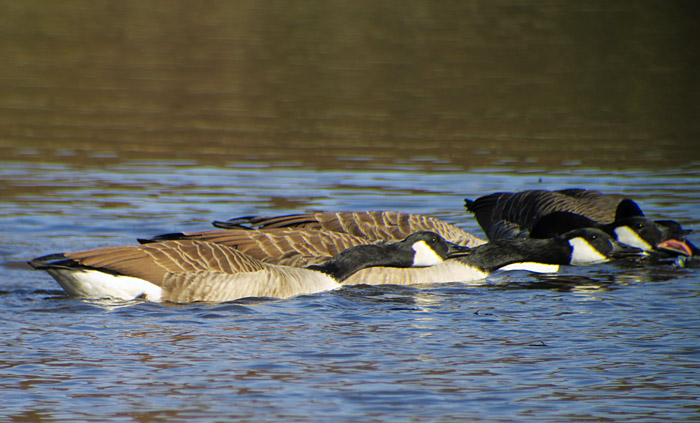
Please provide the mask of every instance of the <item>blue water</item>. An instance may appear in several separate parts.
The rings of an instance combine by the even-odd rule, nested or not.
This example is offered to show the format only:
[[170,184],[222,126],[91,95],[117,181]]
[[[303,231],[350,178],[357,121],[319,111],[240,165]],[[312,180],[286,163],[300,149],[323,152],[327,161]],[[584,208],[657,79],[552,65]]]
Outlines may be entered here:
[[135,243],[135,238],[173,231],[209,229],[209,222],[249,214],[277,214],[315,210],[398,210],[435,215],[480,235],[480,229],[462,207],[464,196],[475,197],[495,191],[579,186],[626,194],[638,199],[648,216],[672,218],[691,228],[700,224],[700,168],[663,172],[615,172],[578,168],[562,171],[502,169],[446,170],[387,169],[322,171],[288,165],[208,167],[191,163],[127,162],[112,166],[79,167],[69,164],[5,162],[0,177],[13,194],[5,196],[0,213],[2,268],[0,280],[0,366],[1,420],[50,421],[409,421],[696,421],[700,416],[700,270],[694,261],[684,268],[667,263],[648,265],[614,263],[581,268],[566,268],[557,276],[517,272],[495,275],[482,287],[453,284],[405,287],[359,286],[287,300],[247,299],[231,303],[180,305],[87,301],[66,297],[47,273],[28,270],[22,263],[35,256],[62,251]]

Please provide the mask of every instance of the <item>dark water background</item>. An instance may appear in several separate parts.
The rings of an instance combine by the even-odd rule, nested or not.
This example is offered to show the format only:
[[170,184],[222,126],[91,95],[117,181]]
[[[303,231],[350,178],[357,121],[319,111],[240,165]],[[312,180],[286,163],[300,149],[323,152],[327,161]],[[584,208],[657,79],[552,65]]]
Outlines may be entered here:
[[209,222],[247,214],[278,214],[317,210],[387,209],[432,214],[480,235],[477,224],[462,210],[463,199],[496,191],[579,186],[626,194],[639,201],[649,216],[671,218],[697,230],[700,226],[700,50],[697,5],[681,1],[601,2],[247,2],[77,1],[66,2],[2,1],[0,10],[0,421],[578,421],[697,421],[700,417],[700,272],[695,262],[686,268],[613,264],[567,269],[555,277],[518,273],[494,275],[484,287],[449,284],[420,287],[355,287],[282,301],[250,299],[226,304],[163,305],[138,302],[119,304],[68,299],[46,273],[28,271],[25,260],[53,252],[134,243],[135,238],[167,232],[209,228]]

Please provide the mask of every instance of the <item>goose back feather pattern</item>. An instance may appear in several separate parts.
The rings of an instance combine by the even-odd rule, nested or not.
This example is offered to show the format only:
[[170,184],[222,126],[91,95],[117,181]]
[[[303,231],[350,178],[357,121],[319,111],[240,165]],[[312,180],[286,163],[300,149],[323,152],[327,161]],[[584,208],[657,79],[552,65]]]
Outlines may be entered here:
[[345,250],[355,246],[373,244],[369,240],[344,233],[309,229],[272,228],[272,229],[249,230],[237,229],[168,234],[149,239],[139,241],[143,243],[158,242],[165,240],[191,240],[218,244],[233,248],[266,263],[298,267],[302,267],[323,263]]
[[367,211],[363,212],[324,212],[271,217],[255,216],[250,216],[235,218],[225,222],[214,222],[214,226],[222,228],[255,229],[287,228],[304,229],[343,233],[374,242],[390,242],[399,241],[416,232],[423,231],[431,231],[440,235],[446,240],[457,244],[471,247],[483,244],[485,241],[455,226],[434,217],[422,215],[388,211]]
[[478,222],[490,240],[509,238],[525,235],[538,219],[553,212],[562,211],[582,215],[601,223],[609,223],[614,221],[617,207],[622,197],[612,194],[604,194],[598,191],[574,188],[556,191],[538,190],[530,190],[518,192],[498,192],[481,197],[474,200],[465,200],[466,209],[474,214]]

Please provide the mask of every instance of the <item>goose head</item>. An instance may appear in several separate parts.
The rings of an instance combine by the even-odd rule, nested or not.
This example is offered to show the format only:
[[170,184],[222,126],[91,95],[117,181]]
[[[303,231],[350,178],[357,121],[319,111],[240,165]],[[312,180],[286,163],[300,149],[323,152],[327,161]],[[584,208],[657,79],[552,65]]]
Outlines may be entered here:
[[617,240],[624,244],[639,248],[648,253],[656,253],[656,255],[686,256],[690,257],[699,254],[700,250],[687,239],[687,235],[693,231],[684,229],[677,222],[670,220],[662,220],[652,221],[642,217],[634,217],[614,222],[615,225],[612,230]]
[[629,199],[624,199],[617,205],[615,220],[612,224],[615,235],[620,242],[636,247],[648,252],[654,251],[677,255],[691,256],[698,253],[698,249],[685,238],[692,230],[684,230],[678,222],[671,220],[660,220],[652,221],[647,219],[639,206],[633,201]]
[[685,237],[693,231],[684,229],[677,222],[670,220],[661,220],[653,221],[646,218],[639,207],[634,201],[627,199],[619,203],[614,221],[608,224],[601,224],[587,217],[574,213],[561,211],[553,212],[538,219],[530,231],[530,238],[548,238],[579,228],[599,228],[612,236],[619,242],[642,250],[649,253],[653,252],[666,254],[690,256],[697,255],[700,251]]
[[460,257],[456,257],[457,261],[486,273],[498,270],[511,270],[520,269],[529,270],[540,267],[549,268],[545,265],[587,265],[605,262],[618,257],[641,254],[641,250],[618,243],[608,234],[598,228],[579,228],[548,239],[524,238],[496,240],[473,248],[471,253]]
[[346,249],[342,252],[323,264],[310,266],[308,268],[326,273],[338,281],[342,281],[354,273],[364,268],[381,266],[386,267],[424,267],[436,265],[449,258],[466,255],[472,252],[470,248],[457,245],[447,241],[438,234],[428,231],[421,231],[410,235],[402,241],[386,244],[361,245]]
[[696,256],[700,254],[700,249],[687,239],[687,235],[691,234],[694,230],[690,229],[684,229],[678,222],[670,220],[656,220],[654,223],[661,234],[660,239],[656,246],[657,250],[675,255],[688,256]]
[[619,242],[612,238],[608,233],[596,228],[583,228],[571,231],[557,237],[566,242],[570,248],[569,259],[569,264],[576,265],[587,265],[605,262],[617,258],[636,256],[641,254],[642,250]]
[[446,259],[469,254],[471,252],[471,248],[455,244],[447,241],[439,235],[430,231],[419,231],[409,236],[396,244],[400,253],[406,259],[410,260],[410,265],[401,267],[421,267],[432,266],[438,264]]

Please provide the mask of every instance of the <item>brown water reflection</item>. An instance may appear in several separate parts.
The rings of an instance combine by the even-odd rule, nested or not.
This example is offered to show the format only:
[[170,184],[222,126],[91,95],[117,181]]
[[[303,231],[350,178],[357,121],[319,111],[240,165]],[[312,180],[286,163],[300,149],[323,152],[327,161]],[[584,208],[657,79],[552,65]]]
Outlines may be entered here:
[[314,168],[394,166],[421,158],[420,167],[476,168],[494,166],[557,168],[570,164],[612,169],[629,167],[651,169],[692,165],[700,161],[700,92],[697,75],[700,53],[694,43],[700,36],[692,4],[673,2],[496,2],[322,2],[261,4],[257,2],[99,2],[79,0],[68,3],[29,1],[4,3],[0,31],[0,152],[5,160],[104,163],[135,159],[184,159],[214,165],[246,161],[291,162]]

